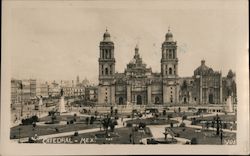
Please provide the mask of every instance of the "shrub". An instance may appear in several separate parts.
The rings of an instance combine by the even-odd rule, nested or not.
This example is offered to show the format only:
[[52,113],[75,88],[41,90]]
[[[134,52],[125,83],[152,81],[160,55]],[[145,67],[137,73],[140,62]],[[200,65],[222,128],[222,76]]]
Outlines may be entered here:
[[185,123],[182,122],[179,127],[185,127],[186,126]]
[[142,115],[140,112],[138,115],[141,119]]
[[117,123],[116,119],[113,123],[114,125],[118,125],[118,121]]
[[22,119],[22,124],[25,125],[30,125],[34,123],[34,122],[38,122],[38,118],[35,114],[35,116],[30,117],[32,118]]
[[170,126],[172,129],[173,127],[173,123],[171,121]]
[[168,116],[167,116],[169,119],[173,117],[173,114],[168,114]]
[[139,128],[145,128],[146,126],[146,124],[141,122],[139,124]]
[[127,122],[126,127],[132,127],[132,123],[128,123]]
[[32,116],[31,118],[33,122],[38,122],[38,118],[35,114],[35,116]]
[[197,144],[198,143],[196,138],[195,137],[191,139],[191,144]]
[[80,134],[76,131],[74,134],[74,136],[78,136]]
[[36,123],[35,122],[32,124],[34,129],[36,127]]
[[90,120],[90,124],[94,124],[93,123],[95,119],[94,116],[91,116]]
[[182,118],[182,120],[186,120],[187,119],[187,115],[184,115]]
[[115,115],[119,114],[118,113],[118,109],[115,109]]
[[70,120],[70,124],[73,124],[74,122],[74,120]]
[[162,112],[163,116],[166,116],[166,110],[163,110],[163,114]]
[[85,119],[86,121],[87,126],[89,123],[89,117],[88,117]]
[[180,135],[181,134],[177,133],[176,132],[175,137],[180,137]]

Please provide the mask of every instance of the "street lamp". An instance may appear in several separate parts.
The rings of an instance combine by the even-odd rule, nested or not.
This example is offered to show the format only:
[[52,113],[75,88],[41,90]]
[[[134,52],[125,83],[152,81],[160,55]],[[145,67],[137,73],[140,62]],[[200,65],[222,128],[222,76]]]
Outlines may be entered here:
[[223,131],[221,126],[220,134],[221,146],[223,143]]
[[21,135],[20,134],[21,128],[19,126],[18,130],[19,132],[19,144],[21,142],[20,139],[21,139]]

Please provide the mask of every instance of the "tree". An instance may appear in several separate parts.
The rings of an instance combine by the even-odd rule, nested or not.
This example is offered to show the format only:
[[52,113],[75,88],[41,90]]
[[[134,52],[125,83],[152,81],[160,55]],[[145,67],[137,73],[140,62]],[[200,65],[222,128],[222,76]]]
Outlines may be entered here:
[[107,135],[108,132],[108,128],[110,124],[111,120],[110,117],[107,117],[103,119],[102,122],[103,127]]
[[173,127],[173,123],[171,121],[170,126],[172,129]]
[[196,139],[195,137],[191,139],[191,144],[197,144],[198,142],[197,141],[197,137]]
[[187,116],[185,115],[183,116],[182,117],[182,121],[186,120],[187,118]]
[[51,117],[51,122],[54,123],[55,123],[56,117],[55,113],[53,113]]
[[90,120],[90,124],[94,124],[93,123],[95,119],[94,116],[91,116]]
[[85,119],[86,121],[87,126],[89,123],[89,117],[88,117]]
[[167,117],[169,121],[170,119],[170,118],[174,117],[171,115],[173,114],[168,114],[168,116]]

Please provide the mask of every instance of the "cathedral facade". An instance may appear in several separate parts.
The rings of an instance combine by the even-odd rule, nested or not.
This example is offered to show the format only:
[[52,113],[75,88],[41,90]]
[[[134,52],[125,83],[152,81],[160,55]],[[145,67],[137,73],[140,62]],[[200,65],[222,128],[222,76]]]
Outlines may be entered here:
[[201,61],[201,65],[194,72],[193,77],[179,77],[178,72],[177,42],[173,40],[173,35],[170,30],[166,33],[164,42],[162,44],[161,52],[162,56],[159,62],[161,65],[161,72],[159,73],[152,72],[152,69],[147,67],[147,65],[143,62],[139,52],[139,47],[136,45],[133,58],[127,65],[127,66],[123,73],[119,73],[115,72],[115,62],[114,51],[115,53],[114,43],[112,42],[110,33],[106,30],[103,36],[103,40],[100,42],[99,65],[99,74],[98,97],[98,104],[107,106],[131,104],[136,105],[147,105],[151,106],[156,105],[196,104],[220,104],[225,103],[228,96],[232,95],[233,100],[236,104],[236,91],[235,74],[231,71],[229,72],[230,76],[223,78],[221,72],[213,71],[213,69],[206,66],[204,60]]

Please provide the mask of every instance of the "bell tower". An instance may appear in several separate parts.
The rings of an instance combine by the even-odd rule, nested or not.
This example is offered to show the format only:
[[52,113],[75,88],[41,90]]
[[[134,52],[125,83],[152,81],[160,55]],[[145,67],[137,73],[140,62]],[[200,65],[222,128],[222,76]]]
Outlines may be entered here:
[[178,67],[177,48],[177,42],[173,40],[173,35],[170,30],[170,28],[169,28],[167,33],[165,36],[165,40],[162,45],[162,49],[161,68],[161,72],[163,84],[163,103],[168,104],[173,104],[178,102],[179,101],[179,97],[178,95],[179,91],[178,80]]
[[165,78],[174,78],[178,77],[178,66],[177,49],[177,42],[175,41],[173,41],[173,35],[170,31],[170,29],[168,29],[168,33],[165,36],[165,40],[162,45],[162,50],[161,67],[161,73],[164,79]]
[[114,81],[115,67],[114,48],[114,44],[111,40],[111,36],[107,29],[103,36],[103,40],[100,42],[99,49],[99,61],[98,59],[99,65],[99,78],[98,97],[98,103],[104,103],[108,105],[112,105],[112,103],[115,103],[114,96],[115,98],[115,93],[114,88],[115,90]]

